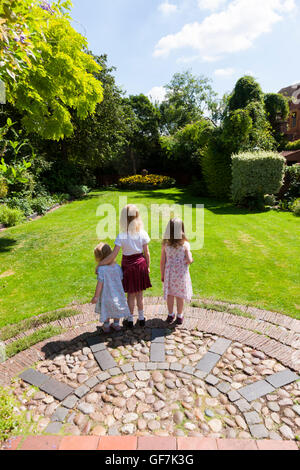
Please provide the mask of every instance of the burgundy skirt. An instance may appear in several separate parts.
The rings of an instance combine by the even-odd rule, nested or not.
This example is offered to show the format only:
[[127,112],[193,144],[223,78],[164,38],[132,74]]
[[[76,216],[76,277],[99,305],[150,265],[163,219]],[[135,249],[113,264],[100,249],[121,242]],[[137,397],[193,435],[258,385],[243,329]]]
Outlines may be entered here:
[[136,255],[126,256],[123,255],[122,259],[123,281],[123,285],[125,293],[136,293],[147,289],[152,287],[149,275],[148,267],[145,259],[143,254],[134,254]]

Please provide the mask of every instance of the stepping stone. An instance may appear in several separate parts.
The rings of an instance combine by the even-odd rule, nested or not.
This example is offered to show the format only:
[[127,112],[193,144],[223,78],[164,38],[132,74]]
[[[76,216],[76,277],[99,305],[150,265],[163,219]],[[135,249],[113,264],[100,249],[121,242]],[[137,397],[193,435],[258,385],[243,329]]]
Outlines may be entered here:
[[150,353],[150,361],[153,362],[165,362],[165,347],[164,343],[158,342],[156,342],[151,344]]
[[34,369],[31,368],[26,370],[18,376],[20,377],[20,378],[27,383],[28,383],[37,387],[39,387],[47,381],[49,380],[49,376],[46,375],[39,372]]
[[231,388],[231,385],[230,384],[225,382],[221,382],[218,386],[217,384],[217,388],[221,393],[225,394],[228,393]]
[[198,363],[196,367],[198,371],[199,370],[208,374],[214,367],[219,361],[221,356],[217,354],[211,352],[207,352],[204,356]]
[[64,422],[65,419],[69,412],[69,409],[66,408],[62,406],[61,406],[57,408],[54,413],[51,417],[51,421],[54,422],[58,421],[59,422]]
[[97,377],[99,381],[99,382],[103,382],[109,379],[110,377],[111,379],[111,374],[110,376],[109,372],[105,372],[98,374]]
[[174,371],[178,371],[178,372],[182,371],[183,365],[179,363],[171,363],[170,366],[170,370]]
[[134,365],[134,370],[137,371],[141,371],[146,370],[146,364],[142,362],[135,362]]
[[256,411],[254,411],[250,412],[244,413],[244,416],[248,425],[249,426],[258,424],[262,423],[262,420],[260,416]]
[[228,340],[224,338],[218,338],[217,340],[212,346],[209,350],[209,352],[214,353],[220,355],[220,356],[224,354],[232,342],[233,341]]
[[62,422],[51,422],[47,427],[44,432],[46,434],[57,434],[59,433],[62,426]]
[[95,353],[106,349],[106,347],[104,343],[100,341],[100,338],[96,336],[97,337],[90,337],[86,339],[86,341],[88,344],[92,352]]
[[60,401],[63,401],[67,396],[72,394],[74,393],[74,389],[64,383],[59,382],[54,379],[48,379],[48,381],[47,381],[39,387],[41,391],[53,396],[55,398]]
[[75,390],[74,393],[78,398],[82,398],[85,395],[90,391],[89,387],[87,387],[87,386],[83,384],[84,385],[82,385]]
[[235,402],[241,398],[240,394],[236,391],[235,390],[231,390],[227,395],[229,399],[231,402]]
[[252,436],[257,439],[261,439],[268,438],[268,432],[264,425],[262,424],[255,424],[257,425],[253,425],[249,426],[250,431]]
[[63,401],[61,405],[65,407],[65,408],[72,409],[75,407],[79,399],[76,395],[70,395]]
[[115,361],[109,352],[105,349],[95,353],[94,356],[99,365],[101,369],[105,371],[106,370],[116,367],[117,365]]
[[263,396],[272,393],[276,389],[264,380],[261,380],[251,384],[239,389],[239,393],[248,401],[250,402],[255,400]]
[[146,362],[146,369],[149,370],[157,370],[157,363],[152,362],[148,362],[147,364]]
[[265,377],[265,380],[275,388],[279,388],[289,384],[300,379],[300,376],[288,369],[286,369],[275,374]]
[[205,382],[211,385],[215,386],[219,381],[219,379],[213,375],[209,374],[211,375],[209,375],[205,378]]
[[164,329],[152,329],[151,335],[151,339],[152,343],[165,343],[165,338],[166,330]]
[[120,366],[120,367],[123,373],[128,373],[133,371],[133,368],[131,364],[127,364]]
[[85,385],[91,389],[95,387],[99,382],[99,381],[96,377],[92,377],[86,381],[85,384]]

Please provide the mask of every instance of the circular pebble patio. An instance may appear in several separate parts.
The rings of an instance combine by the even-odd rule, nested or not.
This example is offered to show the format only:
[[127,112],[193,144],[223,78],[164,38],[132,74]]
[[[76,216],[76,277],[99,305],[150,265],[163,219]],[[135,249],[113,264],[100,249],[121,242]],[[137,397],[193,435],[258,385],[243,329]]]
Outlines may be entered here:
[[[92,435],[99,436],[112,435],[201,436],[219,438],[290,440],[300,435],[300,382],[295,381],[249,402],[239,395],[239,391],[248,385],[259,382],[286,369],[280,362],[253,348],[232,340],[224,353],[216,357],[216,362],[209,374],[197,373],[197,365],[209,352],[220,337],[214,334],[202,332],[197,329],[164,327],[163,347],[165,356],[162,362],[151,362],[152,328],[137,328],[105,337],[101,332],[84,334],[64,343],[63,349],[36,363],[35,370],[70,387],[75,391],[64,400],[59,400],[18,378],[11,385],[12,392],[19,399],[19,412],[26,412],[26,420],[31,425],[31,433],[59,433],[74,435]],[[97,353],[89,343],[92,337],[113,360],[116,365],[103,372],[96,359]]]

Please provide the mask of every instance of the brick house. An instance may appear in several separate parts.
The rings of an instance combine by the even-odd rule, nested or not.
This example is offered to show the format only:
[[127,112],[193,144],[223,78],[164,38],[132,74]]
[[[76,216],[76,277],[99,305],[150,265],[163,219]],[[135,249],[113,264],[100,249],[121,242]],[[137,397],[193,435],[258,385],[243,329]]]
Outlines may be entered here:
[[287,136],[290,141],[294,141],[300,139],[300,83],[287,87],[280,90],[279,93],[285,96],[292,98],[290,105],[290,114],[287,122],[283,123],[282,128],[282,132],[287,135]]

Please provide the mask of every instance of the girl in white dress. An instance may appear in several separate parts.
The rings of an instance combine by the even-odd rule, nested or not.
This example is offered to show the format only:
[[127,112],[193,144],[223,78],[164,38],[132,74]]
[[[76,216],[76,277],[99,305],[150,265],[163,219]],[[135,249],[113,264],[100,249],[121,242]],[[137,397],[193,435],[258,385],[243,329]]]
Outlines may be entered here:
[[184,302],[190,302],[193,294],[191,279],[189,271],[189,266],[193,261],[192,255],[190,249],[190,245],[186,237],[184,229],[184,223],[178,218],[170,220],[167,227],[162,245],[161,262],[161,279],[164,284],[164,298],[167,302],[169,315],[166,322],[171,323],[175,320],[174,306],[175,298],[177,306],[177,316],[176,323],[182,326],[184,318],[183,315]]

